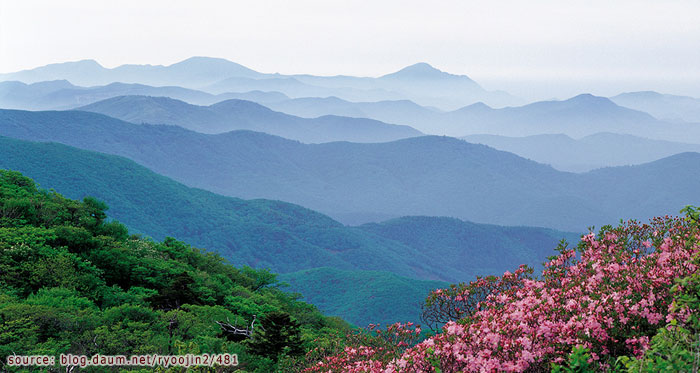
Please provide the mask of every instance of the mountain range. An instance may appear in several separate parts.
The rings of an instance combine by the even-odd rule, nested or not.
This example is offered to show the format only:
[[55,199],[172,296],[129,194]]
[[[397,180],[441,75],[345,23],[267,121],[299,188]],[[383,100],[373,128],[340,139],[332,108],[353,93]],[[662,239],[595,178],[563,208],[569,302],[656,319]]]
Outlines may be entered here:
[[[34,112],[2,110],[0,114],[0,135],[35,141],[51,141],[130,158],[154,171],[188,185],[235,197],[277,199],[298,204],[329,215],[345,223],[360,223],[376,221],[376,216],[393,217],[409,215],[448,216],[482,223],[539,226],[579,232],[591,225],[607,224],[623,218],[646,218],[663,213],[672,213],[700,199],[700,180],[690,176],[700,173],[700,153],[685,153],[638,166],[609,168],[581,174],[563,172],[510,153],[448,137],[425,136],[384,143],[365,144],[344,142],[306,144],[256,132],[237,131],[216,135],[199,134],[176,126],[137,125],[98,114],[78,111],[56,112]],[[677,174],[671,170],[685,169]]]
[[[478,275],[502,272],[524,263],[536,265],[549,255],[562,237],[574,243],[579,235],[538,228],[488,226],[444,218],[408,217],[383,223],[356,227],[347,227],[319,213],[288,203],[266,200],[241,200],[187,187],[150,171],[125,158],[82,150],[54,143],[37,143],[0,137],[0,168],[17,170],[35,179],[43,188],[51,188],[73,198],[92,196],[105,201],[110,207],[109,216],[126,224],[133,233],[141,233],[159,240],[169,236],[217,251],[235,265],[247,265],[287,273],[283,278],[292,282],[291,291],[318,289],[308,295],[326,310],[356,323],[365,322],[366,316],[381,313],[380,304],[367,297],[367,293],[380,294],[397,288],[406,289],[407,293],[399,293],[390,299],[401,313],[381,316],[374,321],[417,320],[418,303],[432,287],[445,283],[417,279],[435,279],[445,281],[467,281]],[[349,280],[347,292],[318,291],[328,284],[322,277],[308,275],[309,269]],[[351,309],[339,307],[350,297],[367,306],[364,317]],[[410,231],[423,237],[413,242],[395,237],[402,231]]]
[[455,111],[444,114],[446,119],[442,123],[444,132],[449,135],[460,136],[472,134],[491,134],[507,136],[526,136],[540,134],[557,134],[562,133],[572,137],[582,137],[601,132],[609,132],[636,135],[656,139],[675,141],[685,141],[692,139],[700,144],[700,125],[671,123],[661,121],[644,112],[621,107],[609,99],[588,94],[582,94],[563,101],[542,101],[519,107],[511,107],[495,109],[482,104],[474,104]]
[[599,133],[578,139],[574,139],[563,134],[553,135],[538,135],[522,137],[510,137],[491,135],[474,135],[463,137],[467,142],[483,144],[500,150],[507,151],[543,164],[549,164],[562,171],[583,172],[598,168],[613,166],[635,165],[649,162],[684,152],[700,152],[700,145],[648,139],[631,135],[607,133]]
[[414,64],[396,72],[376,78],[344,76],[289,75],[260,73],[228,60],[205,57],[194,57],[168,66],[138,65],[124,65],[111,69],[103,67],[93,60],[87,60],[47,65],[33,69],[10,73],[0,74],[0,80],[14,80],[26,83],[65,79],[74,84],[85,86],[106,85],[114,82],[135,83],[158,86],[178,86],[202,90],[213,93],[255,91],[277,91],[292,97],[321,97],[334,96],[353,101],[369,101],[410,99],[424,105],[438,106],[448,109],[453,109],[476,102],[481,101],[497,106],[519,103],[518,99],[504,92],[485,90],[466,75],[454,75],[439,70],[425,63]]
[[[299,75],[293,76],[298,80],[305,83],[329,87],[339,87],[343,86],[366,90],[379,89],[400,93],[404,98],[414,101],[421,105],[439,107],[446,110],[452,110],[471,103],[482,101],[498,107],[521,103],[521,100],[503,91],[487,91],[476,82],[467,76],[451,74],[440,70],[424,62],[420,62],[406,67],[398,71],[375,78],[358,78],[345,76],[333,77],[319,77],[308,75]],[[369,100],[354,99],[350,101],[380,101],[376,98]],[[325,97],[329,95],[305,95],[312,97]],[[396,100],[397,98],[388,97],[383,100]],[[346,98],[342,95],[333,95],[342,98]]]
[[370,119],[333,116],[329,115],[316,118],[302,118],[274,111],[254,102],[234,99],[223,101],[206,107],[194,105],[181,101],[164,97],[136,96],[119,96],[78,108],[78,110],[100,113],[116,118],[135,123],[170,124],[176,125],[202,133],[214,134],[243,129],[258,131],[308,143],[314,143],[335,141],[380,142],[418,136],[420,132],[408,126],[388,124]]
[[225,77],[235,76],[240,77],[257,78],[265,76],[241,65],[224,59],[205,57],[193,57],[168,66],[156,65],[138,65],[130,64],[122,65],[112,69],[104,67],[94,60],[84,60],[71,62],[57,63],[12,73],[0,74],[0,80],[16,80],[28,83],[34,83],[44,81],[65,79],[74,84],[85,86],[105,85],[113,82],[138,83],[159,86],[179,86],[193,88],[214,83]]
[[[216,94],[174,86],[155,87],[140,84],[112,83],[105,86],[83,87],[75,86],[67,81],[51,81],[28,84],[15,81],[0,82],[0,108],[39,110],[73,109],[121,96],[135,95],[173,98],[193,105],[208,106],[231,99],[253,101],[279,112],[310,119],[326,116],[337,116],[372,119],[386,123],[408,125],[426,134],[446,135],[459,137],[468,135],[483,134],[517,137],[545,134],[562,134],[577,138],[601,132],[636,135],[653,139],[679,142],[700,143],[700,125],[692,123],[698,110],[697,100],[689,97],[663,95],[653,92],[642,92],[619,95],[610,99],[584,94],[561,101],[543,101],[521,106],[496,109],[479,102],[450,112],[430,106],[423,106],[407,99],[396,99],[406,95],[392,96],[392,100],[386,100],[379,96],[353,94],[354,102],[333,96],[333,79],[338,79],[339,83],[361,87],[348,89],[368,91],[374,78],[341,77],[325,78],[299,75],[294,77],[274,77],[263,79],[268,83],[258,84],[254,78],[229,78],[242,84],[231,86],[221,85]],[[291,98],[283,93],[267,90],[278,88],[274,86],[274,81],[295,82],[288,86],[305,85],[299,79],[312,83],[320,81],[327,83],[326,91],[296,90]],[[147,122],[164,123],[166,119],[172,123],[172,114],[161,117],[136,104],[128,116],[148,118]],[[437,72],[432,79],[436,81],[469,81],[463,77]],[[321,136],[326,140],[354,140],[345,136]],[[419,74],[410,69],[405,74],[419,82]],[[270,132],[296,139],[288,133]],[[254,85],[247,85],[242,81],[253,81]],[[226,92],[231,89],[242,92]],[[391,81],[397,78],[386,78]]]
[[324,98],[311,97],[281,100],[269,102],[265,104],[274,110],[304,117],[315,117],[328,114],[371,118],[390,123],[407,124],[427,134],[445,135],[459,137],[467,135],[486,134],[515,137],[530,136],[544,134],[563,134],[577,138],[603,132],[634,135],[667,140],[700,143],[700,124],[694,124],[660,120],[642,111],[644,107],[632,109],[617,104],[610,99],[587,94],[583,94],[561,101],[544,101],[516,107],[494,108],[482,103],[477,103],[452,111],[444,111],[420,105],[408,100],[368,102],[351,102],[334,97]]

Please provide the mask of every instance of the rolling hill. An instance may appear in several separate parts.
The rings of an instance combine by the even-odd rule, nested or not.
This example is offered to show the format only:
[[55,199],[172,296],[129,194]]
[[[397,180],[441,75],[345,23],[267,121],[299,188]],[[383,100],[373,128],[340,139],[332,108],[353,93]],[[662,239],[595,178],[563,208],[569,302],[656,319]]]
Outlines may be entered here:
[[257,103],[241,100],[226,100],[210,106],[198,106],[165,97],[123,96],[109,99],[78,108],[78,110],[101,113],[116,118],[135,123],[170,124],[176,125],[202,133],[216,134],[241,129],[258,131],[308,143],[336,141],[377,142],[388,141],[422,135],[411,127],[388,124],[374,120],[333,116],[325,116],[311,119],[297,117],[273,111]]
[[[539,226],[579,232],[591,225],[609,224],[623,218],[646,218],[662,213],[676,213],[682,207],[700,199],[700,179],[685,176],[700,173],[700,154],[692,153],[638,166],[612,168],[605,172],[577,174],[563,172],[506,152],[448,137],[425,136],[384,143],[365,144],[342,142],[319,144],[305,144],[255,132],[237,131],[216,135],[199,134],[174,126],[136,125],[98,114],[85,112],[32,112],[5,110],[0,112],[0,135],[27,140],[60,142],[72,146],[128,157],[156,172],[192,186],[239,198],[263,198],[285,200],[327,214],[346,223],[360,223],[373,221],[362,217],[381,215],[397,217],[407,215],[448,216],[482,223]],[[655,190],[664,187],[666,204],[660,207]],[[667,174],[667,167],[686,169],[682,174]],[[622,188],[627,182],[645,187]]]
[[462,138],[468,142],[484,144],[500,150],[511,152],[540,163],[549,164],[562,171],[583,172],[598,168],[617,166],[642,164],[683,152],[700,152],[700,145],[647,139],[631,135],[607,133],[599,133],[578,139],[574,139],[563,134],[555,135],[539,135],[523,137],[510,137],[491,135],[473,135]]

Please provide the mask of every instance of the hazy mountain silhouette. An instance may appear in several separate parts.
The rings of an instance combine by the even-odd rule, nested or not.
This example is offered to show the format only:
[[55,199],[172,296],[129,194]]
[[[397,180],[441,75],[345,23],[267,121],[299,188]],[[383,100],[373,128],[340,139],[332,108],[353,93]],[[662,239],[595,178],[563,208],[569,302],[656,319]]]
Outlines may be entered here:
[[288,100],[288,96],[280,92],[272,91],[251,90],[253,91],[239,92],[227,92],[216,95],[214,101],[210,101],[211,104],[225,100],[231,99],[235,99],[251,101],[266,105],[269,103],[273,103],[281,101]]
[[619,105],[638,110],[645,111],[662,120],[681,121],[700,123],[700,99],[686,96],[663,94],[651,91],[645,91],[641,92],[633,92],[625,93],[609,98]]
[[[385,75],[378,78],[365,78],[344,76],[322,77],[307,75],[295,75],[294,78],[304,83],[327,87],[349,87],[366,90],[379,89],[400,93],[403,97],[390,97],[371,99],[351,99],[351,101],[367,101],[396,100],[402,98],[410,99],[421,105],[434,106],[443,109],[454,109],[474,102],[483,101],[495,106],[515,105],[521,101],[503,91],[487,91],[466,75],[455,75],[444,72],[426,63],[418,63],[406,67],[396,72]],[[314,95],[319,97],[334,96],[347,99],[344,95],[330,93],[325,95]]]
[[279,76],[281,77],[271,77],[263,79],[255,79],[235,77],[226,79],[203,88],[205,91],[217,94],[224,92],[240,92],[257,90],[264,91],[276,91],[281,92],[290,97],[296,98],[305,97],[318,97],[337,96],[342,97],[347,100],[358,101],[368,100],[366,101],[400,99],[404,97],[403,95],[380,88],[366,89],[367,90],[350,87],[331,87],[317,86],[302,82],[295,77]]
[[309,143],[336,141],[381,142],[422,135],[419,131],[407,126],[388,124],[369,119],[328,116],[311,119],[297,117],[273,111],[257,103],[241,100],[227,100],[208,106],[199,106],[164,97],[136,96],[123,96],[109,99],[78,108],[78,110],[97,112],[134,123],[173,124],[199,132],[213,134],[226,132],[239,129],[248,129],[280,136]]
[[137,65],[129,64],[110,69],[102,66],[94,60],[87,60],[52,64],[32,69],[12,73],[0,74],[0,80],[17,80],[27,83],[33,83],[42,81],[66,79],[74,84],[86,86],[103,85],[115,82],[138,83],[157,86],[166,85],[172,85],[195,88],[211,84],[225,77],[246,77],[250,78],[259,77],[264,75],[236,63],[224,59],[205,57],[193,57],[168,66],[156,65]]
[[538,135],[523,137],[508,137],[492,135],[472,135],[464,137],[467,142],[484,144],[500,150],[511,152],[540,163],[549,164],[562,171],[581,172],[603,167],[642,164],[683,152],[700,152],[700,145],[647,139],[631,135],[604,133],[598,133],[577,140],[562,134],[556,135]]
[[466,75],[455,75],[444,72],[426,63],[418,63],[406,67],[396,72],[382,76],[378,80],[383,85],[400,92],[406,92],[410,95],[419,95],[431,97],[453,97],[474,96],[483,95],[487,93],[480,85]]
[[487,134],[516,137],[544,134],[564,134],[576,138],[603,132],[619,133],[680,142],[700,142],[700,126],[683,123],[674,123],[661,121],[646,113],[617,105],[609,99],[585,94],[561,101],[542,101],[523,106],[495,109],[483,103],[477,103],[452,111],[444,112],[419,105],[410,101],[350,102],[336,98],[306,98],[278,101],[268,104],[274,109],[291,114],[306,117],[314,117],[326,114],[344,115],[371,118],[390,123],[407,124],[425,133],[460,137],[473,134]]
[[81,60],[59,63],[55,63],[31,69],[24,70],[17,72],[0,74],[0,80],[7,81],[20,81],[26,83],[35,83],[44,81],[63,80],[68,80],[76,84],[91,85],[105,84],[113,82],[118,80],[110,79],[105,80],[105,72],[109,70],[103,67],[94,60]]
[[494,109],[482,104],[476,104],[445,114],[446,120],[442,123],[445,133],[462,136],[472,134],[491,134],[507,136],[526,136],[540,134],[565,134],[572,137],[582,137],[601,132],[620,133],[673,141],[688,141],[696,138],[700,143],[700,126],[659,121],[647,113],[618,106],[609,99],[585,94],[562,101],[542,101],[519,107],[511,107],[500,109]]
[[281,92],[291,97],[324,97],[333,96],[352,101],[374,101],[410,99],[422,105],[435,106],[444,109],[453,109],[479,101],[486,102],[497,107],[520,103],[518,99],[504,92],[485,90],[467,76],[445,73],[425,63],[409,66],[397,72],[377,78],[342,76],[328,76],[267,74],[257,72],[241,65],[224,59],[204,57],[194,57],[168,66],[138,65],[124,65],[111,69],[105,68],[91,60],[54,64],[13,73],[0,74],[0,80],[16,80],[28,83],[65,79],[74,84],[86,86],[104,85],[114,82],[136,83],[159,86],[178,86],[205,90],[210,93],[241,92],[257,90]]
[[104,86],[84,87],[76,86],[65,80],[57,80],[27,84],[15,81],[0,82],[0,107],[8,109],[35,110],[64,110],[86,105],[109,98],[128,95],[143,95],[168,97],[188,102],[192,104],[207,105],[229,99],[238,99],[249,100],[261,103],[281,101],[290,98],[279,92],[263,92],[259,91],[245,92],[229,92],[216,95],[200,91],[174,86],[155,87],[140,84],[112,83]]
[[619,167],[583,174],[565,173],[509,153],[447,137],[425,136],[386,143],[364,144],[341,142],[309,145],[255,132],[238,131],[215,135],[204,135],[174,126],[135,125],[98,114],[85,112],[34,112],[2,110],[0,114],[0,135],[38,141],[54,141],[74,146],[128,157],[157,172],[189,185],[236,197],[277,199],[299,204],[340,219],[351,215],[356,222],[363,215],[401,216],[407,215],[450,216],[472,221],[505,225],[527,225],[579,231],[591,225],[607,224],[623,218],[643,218],[665,213],[676,213],[682,207],[700,199],[700,179],[693,176],[700,173],[700,154],[690,153],[634,167]]
[[290,99],[271,102],[266,105],[274,110],[303,117],[312,118],[327,115],[334,115],[369,118],[391,123],[405,124],[410,123],[416,124],[425,128],[430,128],[429,124],[438,117],[436,110],[421,106],[409,100],[369,102],[351,102],[334,97],[320,98],[309,97],[305,98]]
[[511,107],[500,109],[494,109],[482,104],[474,104],[446,114],[449,123],[454,123],[445,130],[452,134],[463,133],[487,133],[494,134],[498,132],[509,135],[526,135],[540,133],[563,133],[573,136],[582,136],[606,130],[612,131],[618,129],[623,131],[634,130],[644,124],[657,124],[656,120],[648,114],[618,106],[608,99],[587,94],[583,94],[563,101],[542,101],[519,107]]

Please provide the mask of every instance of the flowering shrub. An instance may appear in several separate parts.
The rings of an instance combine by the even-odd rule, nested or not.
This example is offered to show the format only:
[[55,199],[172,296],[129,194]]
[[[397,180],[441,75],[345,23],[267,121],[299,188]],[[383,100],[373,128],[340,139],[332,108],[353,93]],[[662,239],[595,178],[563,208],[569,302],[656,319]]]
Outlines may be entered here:
[[[318,362],[318,369],[308,371],[421,371],[439,371],[444,372],[549,370],[553,363],[562,363],[574,347],[586,352],[588,361],[596,369],[608,369],[619,356],[630,355],[641,359],[649,348],[651,337],[668,322],[683,324],[696,316],[692,308],[674,305],[672,288],[676,280],[696,274],[697,263],[693,260],[699,249],[697,224],[688,219],[664,217],[654,219],[647,225],[632,221],[615,228],[606,226],[597,234],[584,235],[576,250],[560,246],[559,253],[547,262],[540,278],[535,280],[528,275],[530,270],[524,266],[512,273],[507,272],[501,277],[480,284],[494,291],[470,304],[470,308],[459,320],[446,322],[440,333],[407,350],[399,357],[389,361],[377,357],[377,351],[370,349],[351,349]],[[473,287],[457,287],[432,294],[433,299],[447,293],[455,306],[455,296],[469,296],[458,290],[481,288],[473,283]]]
[[[700,270],[692,274],[678,280],[672,289],[673,295],[672,311],[667,318],[668,324],[657,333],[652,339],[649,350],[640,359],[623,357],[619,359],[618,363],[625,366],[629,371],[642,372],[674,371],[683,372],[697,372],[700,367]],[[700,209],[689,206],[681,211],[686,213],[689,220],[693,221],[697,224],[700,220]],[[695,256],[695,265],[700,265],[700,256]],[[681,316],[680,320],[675,316]]]
[[529,270],[520,272],[520,276],[516,278],[503,279],[496,276],[479,277],[474,281],[467,283],[454,284],[446,289],[438,289],[430,293],[422,307],[421,320],[432,330],[436,330],[448,322],[462,319],[470,316],[484,305],[483,301],[490,295],[495,293],[499,293],[522,284],[521,277],[528,276],[533,272],[530,268]]

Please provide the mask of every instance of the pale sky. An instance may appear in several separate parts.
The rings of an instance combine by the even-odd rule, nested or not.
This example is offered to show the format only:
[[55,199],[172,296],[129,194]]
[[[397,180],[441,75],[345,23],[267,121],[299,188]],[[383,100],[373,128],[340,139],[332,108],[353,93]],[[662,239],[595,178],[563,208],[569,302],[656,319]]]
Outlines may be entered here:
[[144,64],[170,64],[192,56],[223,57],[262,72],[376,76],[391,72],[413,63],[423,61],[448,72],[468,75],[488,89],[504,89],[520,95],[564,96],[581,92],[610,95],[625,90],[651,89],[669,93],[700,95],[700,1],[594,0],[499,1],[440,0],[352,1],[313,0],[191,1],[100,0],[68,1],[0,0],[0,72],[9,72],[59,62],[92,58],[109,68],[125,63]]

